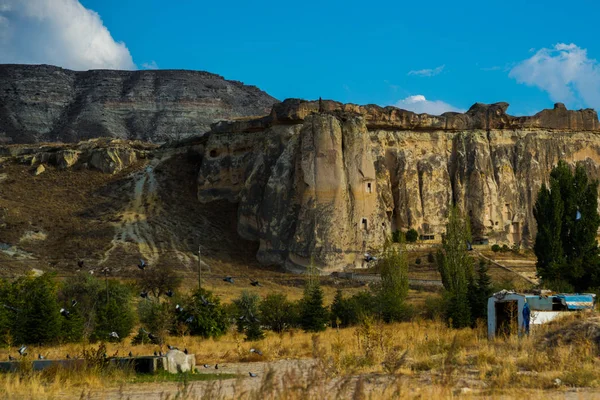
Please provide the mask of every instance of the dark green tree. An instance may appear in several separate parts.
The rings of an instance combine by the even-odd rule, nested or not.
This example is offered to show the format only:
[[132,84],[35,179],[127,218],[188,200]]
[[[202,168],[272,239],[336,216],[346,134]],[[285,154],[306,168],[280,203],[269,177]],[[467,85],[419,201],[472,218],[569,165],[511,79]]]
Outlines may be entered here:
[[471,282],[469,286],[469,299],[472,321],[474,322],[480,319],[487,320],[487,303],[489,298],[493,293],[491,278],[488,272],[488,266],[485,261],[481,260],[476,272],[476,279]]
[[364,291],[357,293],[350,297],[344,297],[341,290],[338,290],[334,298],[331,308],[331,326],[346,327],[358,324],[367,316],[373,315],[377,312],[376,299],[370,292]]
[[169,302],[160,302],[156,300],[144,299],[138,303],[138,313],[139,319],[146,331],[158,338],[154,341],[160,344],[164,343],[164,340],[169,333],[174,330],[174,326],[176,317],[174,307]]
[[195,291],[191,296],[181,298],[179,304],[184,310],[177,313],[177,319],[180,324],[184,324],[188,327],[190,334],[200,336],[204,338],[217,338],[225,334],[229,326],[227,314],[220,302],[220,299],[208,290],[201,288]]
[[451,206],[445,234],[443,238],[442,248],[438,253],[436,259],[437,264],[445,291],[446,302],[448,309],[446,313],[453,327],[458,328],[466,327],[471,325],[471,313],[469,301],[469,288],[473,281],[473,271],[472,260],[467,251],[467,242],[471,240],[469,222],[464,219],[456,206]]
[[[69,310],[76,318],[81,317],[83,326],[82,336],[88,339],[94,330],[96,322],[96,314],[99,303],[101,291],[104,289],[104,297],[106,294],[104,284],[102,281],[92,275],[83,272],[69,277],[63,282],[59,295],[59,300],[63,307]],[[65,332],[64,335],[70,335]]]
[[28,276],[20,279],[15,282],[17,302],[15,307],[19,310],[16,314],[15,343],[34,344],[52,344],[58,342],[60,338],[61,328],[61,318],[60,309],[57,299],[57,286],[50,274],[44,274],[38,277]]
[[308,270],[308,277],[304,291],[303,297],[300,302],[300,324],[305,331],[310,332],[317,332],[325,330],[329,317],[328,309],[324,306],[323,293],[320,283],[318,271],[312,262]]
[[298,321],[298,310],[294,303],[287,300],[287,296],[285,294],[277,293],[270,293],[260,302],[260,309],[261,321],[264,326],[273,331],[279,333],[297,325]]
[[405,233],[406,242],[411,243],[413,243],[417,241],[418,237],[418,233],[415,229],[411,228]]
[[132,303],[132,293],[129,287],[117,281],[111,280],[108,283],[108,289],[104,288],[99,294],[96,305],[96,312],[95,325],[90,339],[93,341],[105,341],[110,339],[109,333],[113,332],[117,333],[120,341],[126,338],[130,333],[135,323],[135,315]]
[[17,319],[17,301],[14,288],[12,282],[2,278],[0,281],[0,344],[4,345],[8,344],[12,341],[16,325],[15,322]]
[[534,248],[537,259],[537,273],[544,283],[551,287],[564,287],[565,283],[573,287],[575,291],[583,291],[588,288],[600,286],[600,261],[598,245],[596,238],[598,228],[600,224],[600,217],[597,210],[598,182],[589,180],[582,164],[577,165],[574,172],[566,162],[561,160],[550,174],[549,187],[542,183],[533,211],[537,226],[537,232]]
[[408,293],[408,261],[406,251],[400,247],[400,249],[388,242],[385,246],[382,257],[378,264],[381,277],[381,284],[375,287],[374,294],[378,308],[378,312],[383,321],[388,322],[399,321],[407,319],[410,315],[410,310],[405,301]]
[[264,338],[264,333],[261,327],[261,322],[259,316],[260,308],[260,297],[255,293],[244,290],[238,299],[234,300],[234,304],[236,308],[236,323],[238,332],[246,334],[246,340],[251,341],[259,340]]

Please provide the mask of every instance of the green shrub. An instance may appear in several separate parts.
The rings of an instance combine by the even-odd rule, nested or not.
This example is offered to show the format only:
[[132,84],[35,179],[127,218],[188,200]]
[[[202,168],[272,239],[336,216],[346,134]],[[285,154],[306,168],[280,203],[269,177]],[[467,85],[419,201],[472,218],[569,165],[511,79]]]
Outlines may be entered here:
[[61,319],[60,308],[57,301],[57,285],[49,274],[44,274],[35,278],[31,276],[21,278],[14,283],[16,292],[17,302],[16,323],[14,339],[16,343],[45,345],[55,343],[59,341],[61,330]]
[[245,290],[241,293],[240,297],[233,302],[236,307],[236,323],[238,332],[246,334],[246,340],[250,341],[259,340],[264,338],[264,332],[262,331],[259,317],[260,297],[255,293],[251,293]]
[[498,244],[495,244],[491,246],[491,250],[494,252],[498,252],[502,249],[501,248]]
[[[64,308],[68,309],[71,313],[81,317],[83,326],[82,334],[84,338],[89,338],[95,328],[98,300],[104,283],[92,275],[85,273],[80,273],[69,277],[63,283],[59,295],[59,300]],[[73,300],[77,302],[75,306],[72,305]]]
[[121,341],[129,335],[135,323],[135,314],[132,305],[132,294],[130,288],[123,284],[117,281],[110,280],[108,283],[108,289],[105,288],[99,292],[96,307],[96,316],[94,329],[90,337],[91,341],[105,341],[110,339],[109,333],[116,332],[119,337],[118,341]]
[[219,299],[210,291],[200,288],[191,296],[181,298],[180,305],[184,310],[176,314],[178,322],[188,327],[189,331],[192,335],[197,335],[206,338],[217,338],[225,334],[229,326],[227,314]]
[[502,252],[506,252],[510,251],[510,247],[509,249],[508,245],[504,244],[501,249]]
[[260,302],[260,309],[261,321],[264,326],[273,331],[279,333],[297,325],[299,317],[298,314],[298,307],[293,303],[287,300],[287,296],[279,293],[270,293]]
[[370,293],[366,291],[359,292],[348,298],[343,297],[342,291],[338,290],[331,307],[331,320],[332,326],[346,327],[359,324],[364,318],[375,314],[376,310],[374,296]]
[[161,345],[164,341],[164,338],[174,329],[175,317],[175,311],[173,306],[169,303],[165,302],[161,303],[161,302],[144,299],[138,303],[138,316],[146,331],[156,336],[155,342]]
[[324,305],[323,295],[323,291],[320,285],[318,272],[312,264],[309,268],[309,278],[306,284],[303,297],[300,301],[300,324],[303,329],[308,332],[318,332],[326,329],[326,325],[329,319],[328,310]]
[[392,233],[392,241],[395,243],[399,243],[404,241],[405,240],[403,232],[399,230],[397,230]]
[[387,245],[385,249],[382,258],[378,264],[381,276],[381,283],[374,287],[374,294],[378,310],[379,317],[385,322],[400,321],[405,320],[410,317],[411,311],[405,301],[408,291],[408,262],[406,252],[399,250],[391,245]]
[[420,265],[421,264],[421,260],[420,258],[416,258],[415,263],[416,265]]
[[417,241],[418,237],[418,232],[414,229],[410,228],[405,234],[406,242],[411,243],[413,243]]

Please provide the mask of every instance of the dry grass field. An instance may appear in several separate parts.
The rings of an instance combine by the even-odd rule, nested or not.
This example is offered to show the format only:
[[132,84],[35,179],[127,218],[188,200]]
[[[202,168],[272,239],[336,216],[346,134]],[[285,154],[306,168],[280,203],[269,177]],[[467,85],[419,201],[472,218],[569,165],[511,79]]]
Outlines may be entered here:
[[[525,395],[531,398],[592,398],[600,394],[600,363],[597,342],[600,330],[600,321],[585,314],[579,314],[540,328],[530,336],[520,338],[516,335],[488,341],[484,326],[473,329],[452,330],[442,322],[421,320],[387,325],[368,320],[356,328],[332,329],[316,334],[293,331],[281,334],[270,333],[261,341],[249,343],[236,333],[230,333],[217,340],[203,340],[193,337],[170,337],[168,342],[195,353],[201,372],[205,363],[210,365],[210,375],[195,374],[178,383],[161,376],[141,382],[132,372],[114,370],[52,371],[34,373],[25,369],[20,373],[0,375],[0,391],[4,398],[113,398],[138,398],[139,393],[145,393],[147,400],[169,394],[174,398],[203,399],[207,398],[328,399],[341,398],[366,399],[475,397],[482,398],[513,398]],[[130,346],[126,340],[123,344],[108,344],[108,355],[124,355],[131,351],[136,355],[151,354],[159,348],[155,346]],[[81,354],[84,345],[69,345],[49,348],[30,349],[31,354],[44,354],[49,358],[62,358],[66,354]],[[233,380],[231,376],[242,371],[254,371],[259,377],[251,379],[246,373]],[[218,373],[225,373],[222,381],[211,366],[221,364]],[[253,347],[262,350],[262,357],[248,351]],[[304,360],[304,364],[293,364],[291,360]],[[150,384],[156,385],[152,392],[146,392]],[[1,357],[7,357],[7,352],[3,351]]]

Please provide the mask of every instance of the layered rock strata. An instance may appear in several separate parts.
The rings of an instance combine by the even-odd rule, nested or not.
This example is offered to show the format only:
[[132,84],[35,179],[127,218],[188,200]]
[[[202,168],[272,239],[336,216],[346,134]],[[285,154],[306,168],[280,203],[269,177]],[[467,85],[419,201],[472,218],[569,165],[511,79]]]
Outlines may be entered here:
[[381,248],[385,238],[394,231],[415,228],[423,241],[437,242],[444,233],[448,206],[455,201],[470,218],[475,237],[500,243],[530,245],[536,230],[532,210],[540,185],[560,158],[572,163],[583,162],[592,178],[600,178],[600,124],[595,110],[569,111],[561,104],[530,117],[515,117],[507,114],[508,103],[476,104],[464,114],[448,113],[438,116],[414,113],[392,107],[360,106],[324,101],[287,100],[274,106],[269,116],[252,120],[217,123],[202,139],[204,155],[198,178],[198,198],[203,203],[224,199],[238,203],[238,234],[247,239],[261,242],[257,257],[262,263],[284,265],[290,270],[301,271],[312,262],[326,272],[363,265],[363,253]]
[[134,71],[98,70],[76,72],[48,65],[0,65],[0,143],[75,142],[92,138],[105,137],[162,142],[198,135],[210,129],[210,124],[223,119],[266,115],[277,100],[255,87],[236,81],[228,81],[217,75],[200,71],[168,70]]

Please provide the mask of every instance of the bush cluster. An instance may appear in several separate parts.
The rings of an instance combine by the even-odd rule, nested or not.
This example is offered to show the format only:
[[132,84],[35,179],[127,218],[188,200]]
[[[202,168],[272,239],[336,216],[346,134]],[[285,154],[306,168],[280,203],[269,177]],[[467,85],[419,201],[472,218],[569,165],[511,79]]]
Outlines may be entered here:
[[77,275],[68,279],[60,285],[52,274],[44,274],[37,277],[31,275],[11,281],[0,280],[0,341],[4,344],[35,344],[42,345],[80,341],[85,338],[94,341],[111,339],[110,333],[116,332],[120,339],[129,335],[135,321],[135,315],[131,305],[131,294],[129,288],[117,282],[110,281],[104,287],[98,279],[88,275]]

